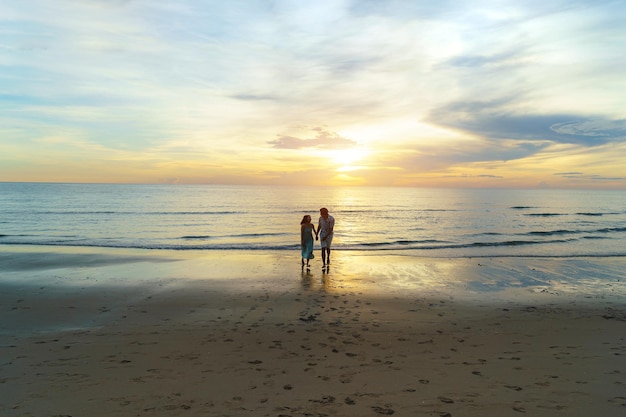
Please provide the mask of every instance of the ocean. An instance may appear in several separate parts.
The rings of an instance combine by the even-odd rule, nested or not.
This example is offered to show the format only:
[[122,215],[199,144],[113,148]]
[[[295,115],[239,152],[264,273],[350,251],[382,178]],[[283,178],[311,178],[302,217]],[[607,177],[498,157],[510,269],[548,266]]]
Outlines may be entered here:
[[31,183],[0,183],[0,245],[28,245],[63,246],[215,251],[236,249],[241,250],[299,251],[299,222],[305,214],[310,214],[316,224],[320,207],[327,207],[336,220],[333,250],[371,251],[427,257],[534,257],[626,256],[626,192],[601,190],[426,189],[420,188],[244,186],[208,185],[154,185]]

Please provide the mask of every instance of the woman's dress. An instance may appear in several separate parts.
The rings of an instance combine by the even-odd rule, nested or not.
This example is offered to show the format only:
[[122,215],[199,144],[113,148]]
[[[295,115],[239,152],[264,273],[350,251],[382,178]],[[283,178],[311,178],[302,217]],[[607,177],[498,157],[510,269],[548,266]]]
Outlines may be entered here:
[[302,233],[303,233],[302,252],[302,259],[314,259],[314,253],[313,255],[314,245],[314,240],[312,232],[313,232],[313,226],[309,227],[304,226]]

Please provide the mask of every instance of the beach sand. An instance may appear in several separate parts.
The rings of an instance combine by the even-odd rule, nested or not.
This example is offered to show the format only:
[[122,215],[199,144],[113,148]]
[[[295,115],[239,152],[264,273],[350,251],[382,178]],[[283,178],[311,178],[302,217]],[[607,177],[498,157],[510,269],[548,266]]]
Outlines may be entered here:
[[0,253],[2,319],[0,325],[0,416],[441,416],[617,416],[626,413],[626,315],[625,260],[621,258],[586,259],[512,258],[442,259],[386,255],[367,255],[335,251],[329,271],[322,271],[320,259],[315,259],[310,272],[301,271],[298,254],[219,252],[167,252],[63,248],[4,247]]

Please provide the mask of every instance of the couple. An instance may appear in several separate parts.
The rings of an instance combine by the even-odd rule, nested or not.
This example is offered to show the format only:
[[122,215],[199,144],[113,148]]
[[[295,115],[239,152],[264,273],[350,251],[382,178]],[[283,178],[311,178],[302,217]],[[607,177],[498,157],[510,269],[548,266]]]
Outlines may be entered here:
[[317,231],[311,221],[311,215],[305,215],[301,222],[301,238],[302,260],[302,267],[304,267],[306,258],[306,266],[309,267],[309,260],[314,259],[313,250],[314,248],[313,233],[315,233],[315,239],[321,238],[321,246],[323,266],[330,264],[331,245],[333,236],[333,232],[335,220],[329,213],[327,208],[321,208]]

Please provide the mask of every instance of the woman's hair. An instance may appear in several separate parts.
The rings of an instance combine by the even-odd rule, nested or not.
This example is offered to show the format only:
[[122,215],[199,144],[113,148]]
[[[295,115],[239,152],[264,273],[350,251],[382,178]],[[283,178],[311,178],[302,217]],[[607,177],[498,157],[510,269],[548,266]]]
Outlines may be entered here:
[[309,215],[305,215],[304,217],[303,215],[303,218],[300,224],[302,225],[303,224],[308,222],[310,222],[306,219],[311,217]]

